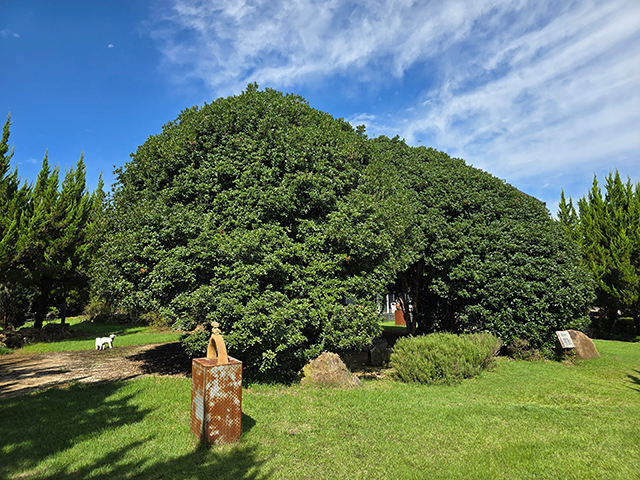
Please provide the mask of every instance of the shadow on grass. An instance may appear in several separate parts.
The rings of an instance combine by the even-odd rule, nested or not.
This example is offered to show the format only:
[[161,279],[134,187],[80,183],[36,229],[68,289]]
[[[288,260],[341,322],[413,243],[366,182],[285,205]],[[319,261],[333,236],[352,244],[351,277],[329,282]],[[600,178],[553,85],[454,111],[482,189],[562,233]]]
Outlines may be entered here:
[[[640,376],[628,375],[627,375],[630,380],[637,385],[640,386]],[[640,392],[640,388],[635,388],[633,389]],[[635,372],[639,374],[640,374],[640,370],[636,370]]]
[[256,459],[256,447],[240,443],[229,448],[212,447],[202,446],[187,454],[173,459],[157,462],[149,466],[143,460],[131,459],[127,452],[141,442],[133,442],[105,455],[91,465],[72,471],[59,471],[52,475],[38,478],[57,479],[80,479],[89,478],[99,480],[111,480],[124,478],[149,479],[246,480],[262,480],[267,479],[271,476],[271,472],[263,472],[264,460]]
[[132,355],[126,358],[135,361],[143,361],[141,368],[146,374],[171,375],[191,375],[191,360],[184,350],[184,348],[180,342],[172,342],[170,343],[162,344],[139,353]]
[[243,435],[247,433],[255,426],[256,422],[253,418],[243,412],[241,414],[241,435]]
[[[0,464],[0,478],[83,479],[151,478],[156,479],[234,479],[257,480],[269,478],[271,472],[263,472],[265,460],[257,459],[256,446],[242,442],[222,447],[194,446],[193,450],[171,459],[162,454],[163,444],[171,439],[151,432],[147,436],[109,447],[103,454],[99,438],[110,431],[133,425],[144,420],[155,409],[143,409],[135,404],[134,395],[118,396],[118,390],[124,386],[122,382],[88,385],[73,385],[67,389],[53,389],[35,394],[0,400],[0,450],[2,457]],[[95,438],[97,452],[94,459],[79,459],[71,465],[48,466],[46,460],[83,442],[93,442]],[[149,445],[157,444],[157,455],[151,458],[135,453],[137,448]],[[254,419],[242,413],[242,434],[248,433],[256,423]]]
[[8,478],[10,473],[32,469],[44,459],[58,452],[72,447],[76,441],[100,434],[102,431],[141,421],[151,411],[141,409],[131,403],[132,396],[112,400],[108,399],[122,386],[118,383],[106,383],[88,387],[76,384],[66,389],[53,389],[31,395],[10,398],[0,401],[0,449],[3,453],[3,458],[0,464],[0,478]]

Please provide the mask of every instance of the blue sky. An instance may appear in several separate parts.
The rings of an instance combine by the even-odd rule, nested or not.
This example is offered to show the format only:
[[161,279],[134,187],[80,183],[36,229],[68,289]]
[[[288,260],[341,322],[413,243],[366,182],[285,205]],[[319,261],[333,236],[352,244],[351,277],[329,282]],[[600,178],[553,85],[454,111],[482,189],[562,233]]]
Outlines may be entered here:
[[108,186],[113,182],[113,168],[123,166],[137,147],[185,108],[241,92],[249,82],[304,96],[313,107],[356,124],[365,124],[369,135],[401,136],[411,145],[429,145],[466,161],[545,201],[554,215],[562,188],[575,199],[586,194],[596,173],[600,180],[613,168],[634,182],[640,181],[640,2],[636,0],[577,1],[517,0],[456,0],[421,2],[399,0],[303,1],[126,0],[48,1],[21,0],[0,2],[0,115],[12,114],[13,162],[23,180],[35,181],[46,149],[52,162],[64,170],[74,165],[84,151],[89,187],[94,188],[101,170]]

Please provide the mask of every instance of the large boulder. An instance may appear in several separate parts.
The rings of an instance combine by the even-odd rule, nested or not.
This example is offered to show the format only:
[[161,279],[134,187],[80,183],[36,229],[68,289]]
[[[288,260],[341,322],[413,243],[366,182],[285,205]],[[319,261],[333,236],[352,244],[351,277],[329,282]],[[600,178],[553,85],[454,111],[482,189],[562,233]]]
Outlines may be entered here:
[[585,334],[579,331],[572,330],[568,330],[573,342],[576,347],[576,357],[580,359],[585,359],[599,358],[600,356],[595,345],[591,339]]
[[[596,348],[592,340],[582,332],[574,330],[567,330],[575,346],[575,358],[586,360],[600,357],[599,353]],[[558,341],[557,346],[559,352],[564,352]]]
[[303,376],[301,383],[304,385],[316,385],[335,386],[358,387],[362,386],[361,380],[354,374],[350,373],[340,356],[334,353],[328,352],[323,352],[320,356],[315,359],[310,361],[302,370]]

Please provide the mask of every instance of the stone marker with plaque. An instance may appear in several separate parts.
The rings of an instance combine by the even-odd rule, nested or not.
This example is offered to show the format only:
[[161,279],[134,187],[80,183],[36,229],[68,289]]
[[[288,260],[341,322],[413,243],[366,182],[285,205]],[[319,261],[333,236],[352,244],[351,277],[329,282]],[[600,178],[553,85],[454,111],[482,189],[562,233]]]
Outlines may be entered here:
[[586,335],[579,331],[569,329],[566,331],[556,331],[556,350],[559,355],[566,355],[571,351],[571,355],[580,360],[587,360],[600,357],[600,356],[592,340]]

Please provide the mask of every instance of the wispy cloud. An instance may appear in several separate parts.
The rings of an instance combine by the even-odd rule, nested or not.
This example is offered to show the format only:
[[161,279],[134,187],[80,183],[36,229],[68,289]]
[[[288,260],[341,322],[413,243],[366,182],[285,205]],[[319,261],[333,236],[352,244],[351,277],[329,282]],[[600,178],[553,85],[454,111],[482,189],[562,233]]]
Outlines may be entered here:
[[219,95],[239,92],[249,81],[286,90],[333,80],[374,85],[386,82],[402,83],[408,75],[424,75],[411,83],[423,86],[414,105],[408,103],[387,115],[355,111],[349,121],[367,124],[369,133],[400,134],[410,142],[436,146],[512,182],[519,182],[535,195],[557,198],[560,187],[580,179],[590,181],[594,172],[615,167],[639,180],[640,174],[640,4],[637,0],[587,0],[572,2],[549,0],[450,0],[446,2],[416,2],[409,0],[331,0],[323,2],[282,0],[177,0],[157,19],[151,34],[159,43],[168,65],[184,79],[198,79]]
[[9,30],[0,30],[0,36],[3,37],[8,37],[10,36],[15,38],[19,38],[21,36],[17,33],[13,32]]
[[[542,27],[526,31],[511,38],[512,32],[505,33],[502,38],[486,43],[481,60],[481,73],[490,78],[486,81],[475,81],[475,69],[461,69],[452,74],[436,89],[427,93],[425,100],[403,131],[411,141],[422,135],[442,146],[467,158],[475,158],[490,171],[499,170],[511,179],[531,175],[543,170],[547,173],[577,167],[584,168],[585,162],[601,162],[603,158],[614,156],[622,160],[640,151],[640,35],[637,27],[640,23],[640,5],[629,2],[607,2],[600,5],[582,5],[578,8],[564,10]],[[530,28],[537,23],[537,18],[529,17]]]
[[349,1],[333,0],[323,2],[280,0],[237,1],[213,0],[207,1],[175,0],[170,11],[162,13],[151,35],[159,41],[168,61],[187,67],[188,75],[203,80],[215,90],[234,90],[255,79],[260,83],[285,87],[338,74],[367,79],[383,67],[384,73],[399,77],[414,63],[432,56],[465,35],[479,18],[495,9],[509,6],[510,0],[460,1],[436,2],[421,4],[408,0]]

